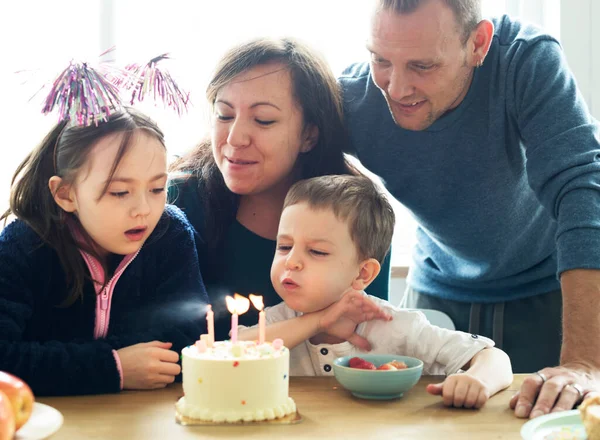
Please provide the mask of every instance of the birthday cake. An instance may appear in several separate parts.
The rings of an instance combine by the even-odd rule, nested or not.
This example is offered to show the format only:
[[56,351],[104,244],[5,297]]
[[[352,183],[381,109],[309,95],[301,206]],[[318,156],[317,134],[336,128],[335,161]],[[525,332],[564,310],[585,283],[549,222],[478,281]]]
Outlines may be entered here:
[[176,403],[176,409],[180,415],[193,419],[214,422],[248,422],[278,419],[296,412],[295,402],[289,396],[289,350],[279,341],[267,342],[259,345],[250,341],[239,341],[234,344],[229,341],[216,342],[210,347],[198,344],[186,347],[182,350],[183,397]]

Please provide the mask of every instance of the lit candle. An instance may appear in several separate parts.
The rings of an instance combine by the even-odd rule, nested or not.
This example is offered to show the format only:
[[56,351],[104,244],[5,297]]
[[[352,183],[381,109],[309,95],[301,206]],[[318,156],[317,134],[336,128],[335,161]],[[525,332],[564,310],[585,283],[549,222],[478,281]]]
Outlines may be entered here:
[[254,306],[259,312],[259,318],[258,322],[259,328],[259,337],[258,344],[264,344],[265,340],[265,333],[266,319],[264,309],[263,297],[259,295],[250,294],[249,297],[252,302]]
[[237,341],[238,329],[237,331],[238,323],[238,315],[245,313],[249,308],[249,300],[245,297],[236,293],[235,293],[234,297],[228,296],[226,298],[227,309],[232,313],[232,318],[231,320],[232,324],[231,331],[231,342],[235,344]]
[[212,347],[215,341],[214,336],[214,311],[213,313],[211,304],[206,306],[207,313],[206,317],[207,323],[208,335],[208,339],[207,343],[208,347]]

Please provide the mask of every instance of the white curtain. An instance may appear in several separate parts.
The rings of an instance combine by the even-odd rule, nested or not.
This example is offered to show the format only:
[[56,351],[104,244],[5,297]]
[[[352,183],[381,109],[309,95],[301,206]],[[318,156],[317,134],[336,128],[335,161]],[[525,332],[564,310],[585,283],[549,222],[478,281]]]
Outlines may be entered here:
[[556,37],[560,39],[560,6],[561,0],[506,0],[505,8],[509,15],[520,17],[525,20],[537,24]]

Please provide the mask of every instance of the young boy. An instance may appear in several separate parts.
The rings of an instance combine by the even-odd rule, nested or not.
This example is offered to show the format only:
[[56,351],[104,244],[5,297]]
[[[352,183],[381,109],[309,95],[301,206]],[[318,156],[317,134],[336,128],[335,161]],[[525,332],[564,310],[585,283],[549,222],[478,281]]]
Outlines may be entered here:
[[[288,192],[280,222],[277,240],[277,248],[271,271],[272,284],[284,302],[266,309],[267,339],[282,338],[291,350],[290,375],[332,375],[332,360],[340,356],[360,355],[360,348],[378,353],[412,356],[424,361],[424,374],[445,374],[449,376],[442,383],[429,385],[426,391],[441,396],[447,406],[479,408],[494,394],[510,385],[512,381],[512,372],[509,358],[504,352],[493,347],[493,341],[483,337],[432,326],[421,313],[398,308],[375,297],[369,297],[362,292],[379,273],[380,264],[389,250],[394,226],[394,213],[386,198],[368,178],[344,175],[319,177],[298,182]],[[256,339],[257,328],[240,328],[240,339]],[[454,374],[465,369],[464,374]]]

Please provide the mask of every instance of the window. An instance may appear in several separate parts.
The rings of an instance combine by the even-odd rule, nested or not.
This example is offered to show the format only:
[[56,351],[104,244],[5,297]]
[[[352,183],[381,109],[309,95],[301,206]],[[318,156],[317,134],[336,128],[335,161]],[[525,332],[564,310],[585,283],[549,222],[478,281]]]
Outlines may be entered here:
[[[44,2],[22,0],[1,6],[0,36],[5,43],[0,81],[5,84],[2,111],[4,141],[0,166],[0,209],[4,210],[7,204],[10,176],[20,161],[42,138],[56,120],[54,116],[43,117],[40,113],[42,92],[35,100],[28,101],[36,86],[51,79],[73,58],[95,60],[100,53],[115,44],[117,50],[109,55],[119,63],[144,62],[163,52],[169,52],[176,60],[172,68],[182,86],[190,90],[194,106],[186,117],[180,119],[169,111],[146,104],[143,109],[157,119],[166,134],[170,153],[177,154],[194,145],[206,133],[207,117],[204,90],[208,77],[221,53],[238,42],[259,36],[291,35],[306,41],[325,55],[337,75],[350,63],[367,59],[368,55],[364,46],[367,31],[370,2],[366,0],[228,0],[197,1],[173,0],[169,2],[150,0],[63,0]],[[406,265],[415,225],[406,212],[398,203],[394,203],[398,214],[397,230],[394,241],[393,266]],[[518,14],[526,11],[524,0],[484,0],[484,15],[500,15],[506,10]],[[13,74],[14,70],[43,68],[24,86],[20,84],[26,76]],[[534,0],[541,3],[555,4],[560,0]],[[539,16],[545,18],[548,12]]]

